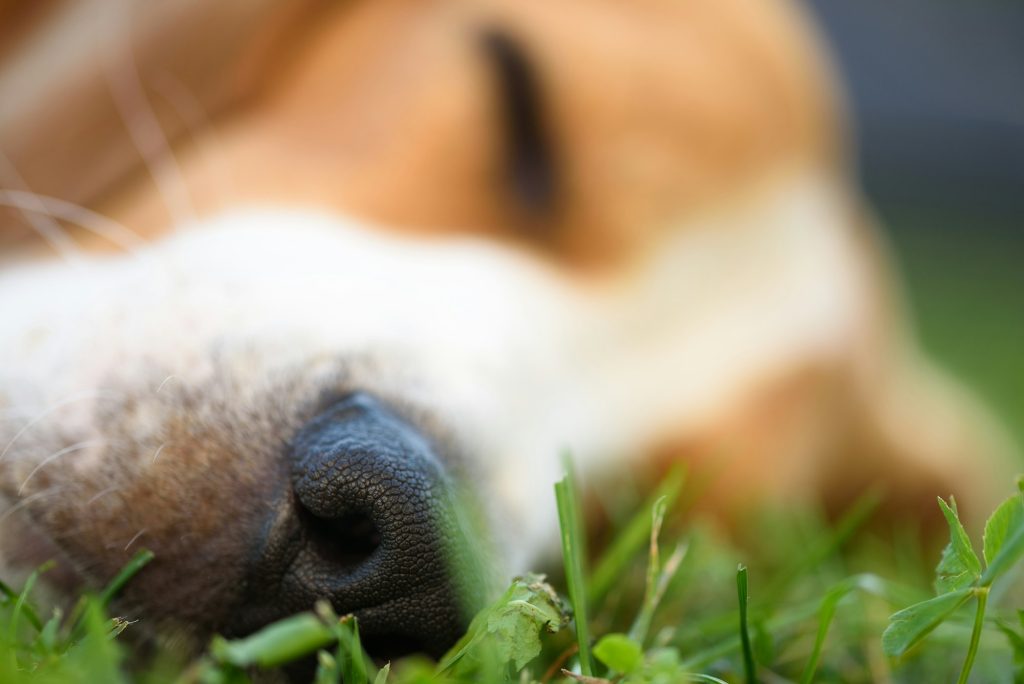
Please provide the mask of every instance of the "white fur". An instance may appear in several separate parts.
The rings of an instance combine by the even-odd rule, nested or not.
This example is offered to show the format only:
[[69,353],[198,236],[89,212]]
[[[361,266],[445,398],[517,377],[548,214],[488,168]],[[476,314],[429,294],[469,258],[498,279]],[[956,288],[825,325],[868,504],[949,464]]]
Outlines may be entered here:
[[[578,280],[508,248],[476,240],[416,241],[321,213],[262,207],[233,211],[185,228],[139,255],[91,259],[76,267],[56,262],[23,266],[0,275],[0,358],[6,359],[0,381],[0,409],[32,415],[63,399],[95,389],[112,373],[129,378],[145,365],[173,369],[164,382],[188,383],[212,373],[211,349],[245,349],[251,356],[246,371],[252,382],[281,369],[350,356],[372,357],[379,372],[368,389],[410,394],[443,417],[486,474],[477,484],[511,550],[510,569],[521,570],[552,538],[555,518],[551,485],[560,472],[558,453],[568,448],[586,470],[612,454],[636,453],[662,438],[695,429],[759,383],[810,359],[838,357],[864,315],[865,303],[840,195],[819,177],[804,175],[777,179],[733,206],[718,208],[674,231],[676,239],[625,273],[596,282]],[[66,420],[89,421],[89,398],[71,407]],[[159,391],[158,384],[140,371],[138,392]],[[5,458],[20,458],[16,439]]]

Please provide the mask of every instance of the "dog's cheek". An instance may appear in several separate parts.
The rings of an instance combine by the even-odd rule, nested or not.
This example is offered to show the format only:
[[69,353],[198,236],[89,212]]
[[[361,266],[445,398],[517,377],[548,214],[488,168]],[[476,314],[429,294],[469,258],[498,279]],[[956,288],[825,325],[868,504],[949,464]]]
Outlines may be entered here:
[[251,550],[255,547],[283,479],[267,454],[243,454],[200,440],[180,438],[159,451],[156,462],[143,464],[128,450],[113,449],[106,454],[99,471],[78,479],[73,494],[45,510],[42,526],[81,570],[87,585],[102,587],[139,551],[147,548],[156,556],[125,590],[125,606],[147,605],[147,617],[158,620],[171,616],[201,631],[219,624],[237,601],[244,580]]
[[[239,401],[242,387],[256,386],[253,378],[239,374],[189,384],[190,378],[160,386],[168,372],[151,372],[137,362],[103,387],[108,400],[92,402],[87,432],[96,437],[94,447],[45,463],[43,457],[86,439],[54,429],[45,430],[57,440],[19,442],[19,458],[5,469],[8,495],[21,504],[3,533],[4,547],[18,548],[18,554],[5,554],[7,563],[27,570],[53,557],[59,564],[49,583],[70,596],[86,588],[101,589],[141,549],[151,550],[156,558],[125,587],[117,613],[147,617],[148,627],[186,625],[190,633],[203,636],[216,629],[238,605],[254,553],[288,482],[284,467],[284,445],[300,419],[264,397]],[[285,406],[302,406],[301,399],[278,387],[276,393]]]

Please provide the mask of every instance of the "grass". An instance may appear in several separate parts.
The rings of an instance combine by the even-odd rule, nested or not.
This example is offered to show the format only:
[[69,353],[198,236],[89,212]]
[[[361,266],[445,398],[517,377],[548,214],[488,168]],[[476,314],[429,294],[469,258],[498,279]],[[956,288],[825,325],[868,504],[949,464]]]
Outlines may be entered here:
[[190,682],[235,684],[312,656],[315,684],[411,684],[421,682],[620,682],[624,684],[683,682],[788,682],[927,681],[1024,682],[1024,614],[1014,593],[1019,561],[1024,553],[1024,493],[1010,495],[987,522],[980,555],[959,520],[954,500],[939,502],[949,526],[950,541],[941,553],[907,549],[894,542],[914,535],[863,527],[879,499],[870,491],[832,526],[812,512],[760,511],[735,529],[723,530],[672,505],[684,498],[685,476],[678,469],[663,479],[653,498],[630,500],[603,551],[587,555],[576,485],[569,475],[555,487],[562,533],[562,580],[551,585],[539,574],[517,579],[502,596],[475,618],[466,635],[439,664],[415,657],[380,666],[364,655],[355,618],[335,615],[328,604],[274,624],[242,640],[214,639],[202,657],[188,661],[164,646],[151,655],[133,654],[130,636],[142,627],[105,614],[112,598],[152,557],[143,551],[100,594],[84,597],[66,617],[58,610],[44,611],[36,597],[38,582],[52,566],[43,566],[17,589],[0,584],[0,682]]
[[585,537],[580,519],[581,515],[576,493],[574,480],[568,475],[554,486],[559,518],[564,569],[569,599],[572,605],[577,642],[577,657],[582,675],[588,677],[593,674],[594,668],[590,651],[590,638],[586,586],[583,570]]

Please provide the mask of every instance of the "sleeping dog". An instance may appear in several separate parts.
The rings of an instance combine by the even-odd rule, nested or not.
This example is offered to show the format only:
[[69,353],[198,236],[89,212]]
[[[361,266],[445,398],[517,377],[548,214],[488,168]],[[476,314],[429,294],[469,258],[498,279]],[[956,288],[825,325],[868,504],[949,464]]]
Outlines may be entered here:
[[[988,501],[1004,448],[1000,434],[956,385],[922,359],[906,327],[883,247],[850,176],[839,97],[821,51],[799,11],[785,0],[518,0],[230,1],[0,3],[0,171],[3,266],[0,276],[0,545],[9,570],[59,560],[49,579],[59,592],[103,584],[141,547],[157,557],[129,586],[122,601],[156,629],[184,625],[200,643],[214,632],[242,634],[325,598],[358,617],[372,652],[443,651],[460,633],[467,582],[453,581],[449,548],[495,548],[499,576],[528,568],[555,538],[551,486],[567,448],[584,474],[684,460],[712,481],[705,500],[723,516],[758,501],[822,499],[838,506],[875,481],[887,482],[891,505],[916,510],[952,489],[967,506]],[[474,524],[466,526],[450,502],[456,489],[470,492]]]

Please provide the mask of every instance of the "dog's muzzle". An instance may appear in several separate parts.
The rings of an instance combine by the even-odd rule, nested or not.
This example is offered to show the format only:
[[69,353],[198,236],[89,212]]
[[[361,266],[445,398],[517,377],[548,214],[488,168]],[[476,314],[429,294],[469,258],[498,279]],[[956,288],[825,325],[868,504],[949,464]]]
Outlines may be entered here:
[[449,480],[432,444],[411,425],[368,394],[357,393],[337,402],[303,427],[291,443],[289,458],[291,488],[284,496],[266,531],[242,613],[246,618],[231,631],[245,632],[282,616],[311,608],[317,600],[328,600],[339,614],[355,613],[367,652],[377,658],[395,657],[417,651],[438,657],[458,639],[467,625],[467,609],[477,604],[475,594],[480,586],[459,553],[467,547],[455,513]]

